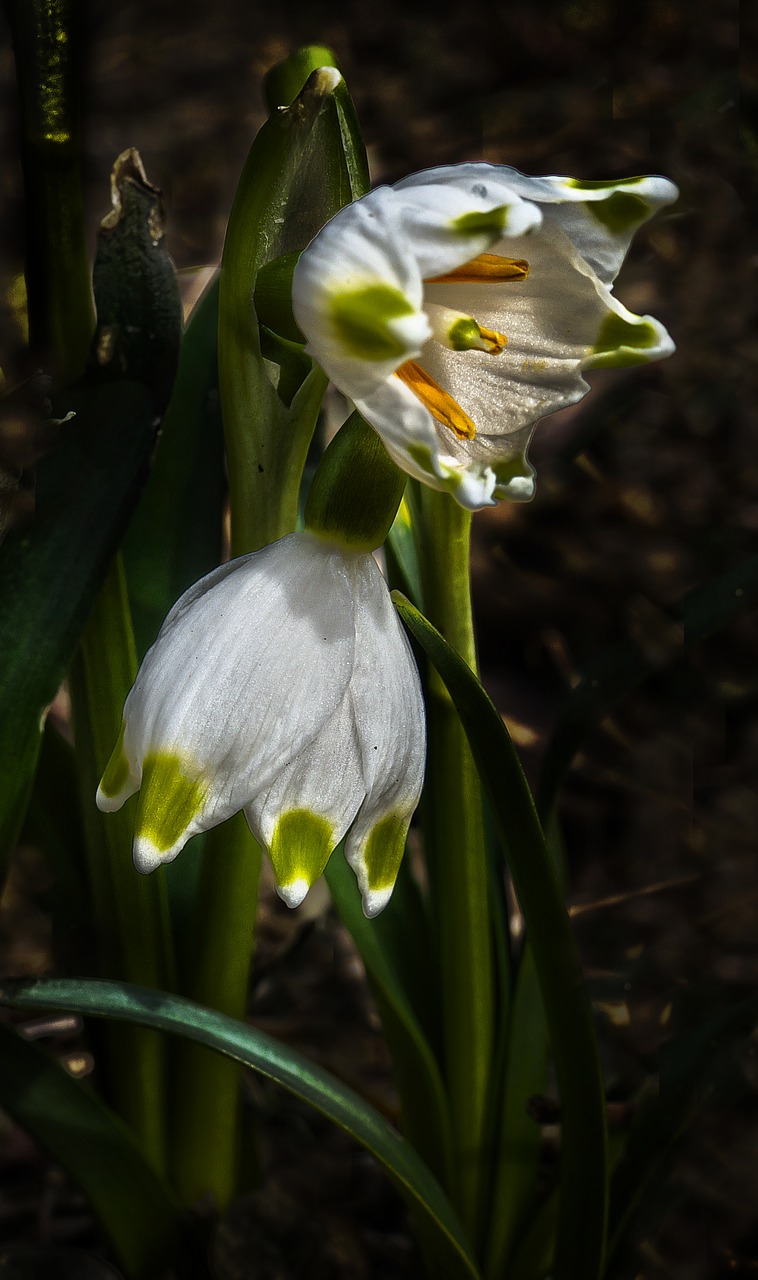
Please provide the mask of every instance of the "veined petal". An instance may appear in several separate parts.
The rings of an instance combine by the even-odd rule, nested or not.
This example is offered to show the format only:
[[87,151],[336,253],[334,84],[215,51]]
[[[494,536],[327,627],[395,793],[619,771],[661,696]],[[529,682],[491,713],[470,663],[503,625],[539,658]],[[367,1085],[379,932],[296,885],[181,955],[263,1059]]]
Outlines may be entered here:
[[531,429],[538,419],[579,400],[589,389],[581,370],[601,364],[623,363],[627,347],[634,347],[634,360],[658,359],[673,349],[663,326],[625,311],[556,227],[529,240],[530,274],[513,292],[494,290],[485,285],[428,285],[428,299],[474,314],[482,325],[508,332],[508,345],[497,357],[474,351],[460,354],[430,343],[424,351],[424,364],[430,375],[444,386],[478,427],[473,442],[458,441],[449,448],[456,458],[482,458],[500,453],[505,461],[524,450]]
[[179,832],[176,804],[163,812],[147,793],[140,806],[141,843],[134,848],[144,867],[174,858],[191,834],[215,825],[251,802],[261,789],[270,787],[277,774],[312,741],[341,704],[352,673],[354,637],[351,592],[340,551],[307,534],[292,534],[262,551],[240,559],[203,579],[171,611],[154,646],[147,654],[124,708],[125,731],[122,749],[129,768],[130,786],[152,756],[170,764],[169,773],[180,792],[196,786],[187,827]]
[[353,398],[367,395],[400,365],[416,356],[431,333],[422,307],[423,287],[418,263],[403,233],[403,205],[386,186],[349,205],[320,231],[300,258],[293,274],[292,296],[294,317],[308,340],[306,348],[344,393]]
[[308,889],[322,873],[330,855],[351,824],[365,796],[365,785],[349,689],[335,714],[324,724],[315,741],[298,753],[280,773],[268,789],[259,793],[244,811],[254,836],[268,851],[274,871],[279,895],[291,906],[299,905]]
[[659,209],[677,199],[679,190],[668,179],[658,176],[642,176],[619,180],[591,181],[560,176],[532,177],[509,167],[480,163],[437,167],[418,173],[396,185],[397,190],[428,189],[428,200],[439,198],[439,192],[453,187],[459,190],[484,189],[491,200],[500,200],[506,191],[538,206],[545,221],[561,229],[604,283],[611,284],[615,279],[635,231]]
[[423,782],[426,748],[425,714],[419,676],[413,655],[377,565],[370,556],[355,557],[352,567],[356,628],[355,662],[350,687],[366,795],[347,839],[346,856],[357,877],[366,916],[374,916],[387,904],[397,875],[412,814],[418,803]]
[[497,479],[487,462],[478,467],[474,454],[465,451],[453,432],[436,423],[434,417],[410,388],[394,376],[365,400],[356,402],[356,408],[380,435],[386,448],[401,469],[433,488],[452,493],[461,504],[472,510],[494,504]]
[[392,188],[405,207],[404,234],[412,248],[424,279],[445,273],[476,257],[501,239],[525,235],[541,225],[542,217],[537,205],[521,199],[517,192],[502,183],[486,186],[476,180],[426,185],[406,178]]

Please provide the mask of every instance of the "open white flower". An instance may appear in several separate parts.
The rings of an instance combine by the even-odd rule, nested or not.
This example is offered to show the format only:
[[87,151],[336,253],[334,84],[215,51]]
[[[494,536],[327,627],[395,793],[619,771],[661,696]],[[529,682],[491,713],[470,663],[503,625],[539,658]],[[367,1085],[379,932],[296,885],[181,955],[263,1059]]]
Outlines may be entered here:
[[143,873],[175,858],[190,837],[243,810],[254,835],[270,854],[280,895],[291,907],[299,904],[347,832],[346,857],[356,873],[366,914],[373,917],[389,900],[422,784],[425,755],[425,716],[417,668],[382,575],[370,554],[346,551],[310,533],[293,533],[274,544],[213,571],[185,593],[169,613],[125,703],[121,737],[101,781],[96,801],[103,811],[116,810],[140,787],[134,846],[134,864]]
[[502,498],[531,498],[535,486],[525,450],[537,419],[581,399],[589,389],[582,373],[591,368],[634,364],[662,358],[675,349],[664,327],[651,317],[632,314],[610,292],[635,230],[661,206],[676,198],[677,188],[663,177],[643,177],[599,184],[561,177],[533,178],[501,166],[469,164],[430,169],[375,191],[341,210],[319,233],[299,258],[293,278],[293,311],[309,352],[379,434],[398,466],[431,486],[450,490],[463,505],[474,509]]

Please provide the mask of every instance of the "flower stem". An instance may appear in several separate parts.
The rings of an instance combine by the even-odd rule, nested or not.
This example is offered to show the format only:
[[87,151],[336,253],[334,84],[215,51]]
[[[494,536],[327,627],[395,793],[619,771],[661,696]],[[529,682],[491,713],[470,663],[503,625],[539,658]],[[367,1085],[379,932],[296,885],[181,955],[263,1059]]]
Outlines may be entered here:
[[[489,1081],[493,1050],[493,957],[488,898],[488,877],[481,790],[475,765],[453,704],[435,671],[429,677],[427,710],[429,734],[427,775],[428,813],[426,848],[431,904],[436,924],[443,995],[445,1066],[451,1107],[457,1186],[451,1189],[465,1224],[475,1239],[481,1228],[481,1208],[489,1175],[485,1160]],[[476,655],[470,592],[469,561],[471,515],[447,495],[414,485],[414,527],[417,531],[425,613],[475,671]]]
[[[122,563],[119,555],[110,569],[86,628],[69,677],[81,786],[88,860],[102,971],[131,983],[171,990],[174,976],[165,881],[161,871],[148,878],[135,874],[131,859],[135,802],[128,802],[116,813],[103,816],[95,808],[94,793],[120,729],[122,704],[134,680],[137,666]],[[158,1034],[133,1025],[108,1027],[105,1044],[107,1088],[118,1111],[134,1131],[158,1172],[165,1170],[164,1039]]]
[[[197,895],[192,966],[183,987],[188,997],[239,1020],[245,1017],[250,966],[253,949],[255,916],[261,861],[260,851],[241,812],[224,825],[208,832]],[[217,1211],[223,1212],[237,1189],[240,1149],[239,1098],[240,1066],[236,1062],[190,1041],[184,1044],[176,1072],[171,1131],[172,1182],[188,1207],[211,1195]]]
[[25,266],[30,342],[34,358],[56,374],[62,382],[81,375],[94,328],[94,321],[80,175],[79,110],[79,82],[82,6],[77,0],[10,0],[7,9],[12,32],[20,103],[21,153],[25,194],[26,249]]

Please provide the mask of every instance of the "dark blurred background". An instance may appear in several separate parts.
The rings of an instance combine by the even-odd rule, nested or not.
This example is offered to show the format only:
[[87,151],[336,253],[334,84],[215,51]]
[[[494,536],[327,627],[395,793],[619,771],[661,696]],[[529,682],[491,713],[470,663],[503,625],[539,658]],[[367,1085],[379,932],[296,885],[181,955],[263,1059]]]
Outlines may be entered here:
[[[741,66],[737,1],[514,3],[496,6],[371,3],[260,6],[233,0],[105,4],[89,3],[84,175],[92,248],[97,221],[107,211],[111,162],[128,145],[140,148],[148,176],[166,195],[169,247],[189,291],[197,269],[217,264],[234,187],[251,140],[263,119],[261,77],[274,62],[308,41],[332,46],[348,80],[366,135],[375,183],[440,163],[483,159],[535,173],[607,178],[659,172],[677,181],[682,197],[639,234],[615,290],[628,307],[660,317],[679,344],[675,357],[654,367],[595,375],[591,398],[540,425],[530,453],[539,475],[535,501],[481,513],[475,523],[475,588],[484,676],[533,775],[566,698],[588,665],[630,652],[648,668],[648,678],[595,724],[567,780],[561,803],[575,920],[601,1024],[611,1097],[627,1099],[657,1062],[659,1049],[675,1031],[701,1023],[758,985],[757,628],[748,576],[729,620],[705,640],[689,642],[680,615],[686,593],[724,577],[758,552],[758,454],[756,443],[755,245],[749,233],[757,141],[739,107],[755,95],[755,82]],[[664,1215],[639,1232],[628,1276],[713,1278],[758,1275],[758,1079],[751,1042],[734,1055],[733,1069],[702,1111],[660,1203]],[[23,192],[14,134],[16,115],[12,53],[5,28],[0,56],[0,161],[4,197],[0,211],[0,299],[4,370],[9,379],[24,369],[17,307],[23,250]],[[352,1027],[307,1046],[350,1075]],[[287,992],[290,1035],[319,982],[298,969]],[[275,912],[262,942],[304,926]],[[299,949],[297,965],[317,963],[312,940]]]

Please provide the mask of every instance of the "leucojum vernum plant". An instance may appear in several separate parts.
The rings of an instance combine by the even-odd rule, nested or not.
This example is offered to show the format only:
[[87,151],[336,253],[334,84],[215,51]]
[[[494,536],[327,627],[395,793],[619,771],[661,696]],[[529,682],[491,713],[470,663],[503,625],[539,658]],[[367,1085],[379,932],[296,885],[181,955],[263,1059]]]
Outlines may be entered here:
[[[585,397],[589,373],[668,357],[674,345],[658,320],[629,312],[612,288],[637,229],[678,194],[667,178],[530,177],[502,164],[469,163],[431,168],[370,191],[362,140],[345,82],[327,49],[305,48],[272,70],[265,85],[271,115],[254,141],[231,209],[222,264],[182,332],[174,272],[165,251],[162,202],[133,150],[118,158],[98,242],[92,307],[79,186],[75,38],[66,43],[67,9],[12,4],[26,180],[39,195],[30,218],[28,301],[31,349],[52,373],[55,443],[39,466],[36,520],[2,544],[4,847],[10,853],[26,819],[54,849],[63,910],[78,892],[91,958],[55,977],[4,986],[4,1001],[20,1009],[67,1010],[101,1019],[95,1090],[68,1076],[56,1059],[4,1026],[0,1100],[83,1186],[128,1280],[209,1274],[187,1211],[222,1214],[241,1189],[240,1063],[268,1076],[342,1126],[377,1158],[407,1204],[421,1275],[493,1280],[598,1280],[615,1275],[629,1215],[648,1176],[617,1139],[611,1177],[603,1086],[589,1001],[564,907],[557,824],[550,805],[539,817],[504,725],[477,678],[468,553],[473,511],[532,497],[536,481],[526,451],[539,420]],[[343,1083],[245,1021],[261,853],[269,857],[280,897],[296,910],[321,875],[366,967],[395,1069],[399,1129]],[[549,1085],[560,1097],[561,1155],[538,1179],[541,1135],[525,1104]],[[72,707],[74,748],[43,713],[66,672]],[[324,448],[320,408],[329,383],[345,420]],[[73,812],[69,830],[47,830],[41,819],[65,792]],[[525,933],[511,936],[502,892],[508,876],[518,900]],[[223,554],[224,466],[228,468],[232,558]]]

